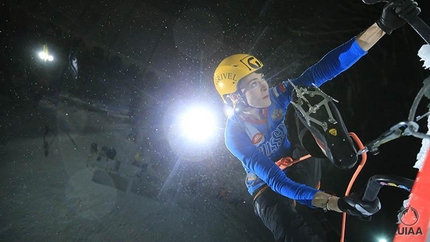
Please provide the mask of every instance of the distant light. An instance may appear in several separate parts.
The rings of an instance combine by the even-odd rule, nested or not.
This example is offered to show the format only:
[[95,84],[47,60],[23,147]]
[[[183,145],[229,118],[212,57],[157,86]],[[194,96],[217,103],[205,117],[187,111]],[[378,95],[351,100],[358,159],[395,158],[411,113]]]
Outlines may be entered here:
[[54,59],[54,57],[53,56],[49,54],[49,51],[47,45],[44,45],[43,47],[43,51],[39,52],[39,58],[43,59],[42,60],[46,62],[47,61],[53,61]]
[[181,118],[181,122],[182,134],[192,140],[197,141],[204,141],[212,137],[216,130],[216,121],[213,113],[208,109],[202,107],[198,107],[188,110]]
[[39,56],[42,60],[47,61],[53,61],[54,59],[55,58],[51,55],[49,55],[43,52],[39,52]]
[[387,240],[385,239],[379,239],[378,242],[387,242]]

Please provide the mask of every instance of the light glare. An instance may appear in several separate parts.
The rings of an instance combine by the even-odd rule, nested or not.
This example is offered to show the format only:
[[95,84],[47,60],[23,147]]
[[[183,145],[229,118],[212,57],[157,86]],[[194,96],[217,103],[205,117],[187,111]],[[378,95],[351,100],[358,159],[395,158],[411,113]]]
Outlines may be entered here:
[[182,126],[183,134],[192,140],[197,141],[203,141],[208,139],[213,136],[216,128],[216,124],[214,116],[208,109],[200,108],[196,108],[189,111],[182,116]]
[[45,61],[53,61],[54,59],[54,57],[53,56],[49,54],[48,46],[45,44],[43,47],[43,51],[39,52],[39,59],[40,57],[43,61],[47,62]]
[[226,117],[231,117],[234,113],[234,109],[228,105],[224,105],[224,113]]
[[53,61],[54,59],[54,57],[53,56],[48,54],[44,52],[39,52],[39,58],[40,58],[44,61]]

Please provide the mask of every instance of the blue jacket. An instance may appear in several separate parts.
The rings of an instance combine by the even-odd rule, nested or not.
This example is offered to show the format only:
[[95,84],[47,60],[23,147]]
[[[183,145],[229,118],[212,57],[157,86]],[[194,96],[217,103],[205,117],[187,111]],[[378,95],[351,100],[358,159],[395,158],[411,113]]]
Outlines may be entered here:
[[[263,110],[264,118],[261,122],[256,123],[242,118],[236,113],[226,121],[225,138],[226,145],[232,154],[240,160],[247,174],[246,179],[246,183],[248,190],[251,195],[266,183],[272,190],[282,195],[312,207],[311,201],[318,190],[295,182],[288,178],[288,169],[284,172],[274,163],[281,158],[292,155],[291,145],[287,137],[287,130],[284,123],[286,111],[290,103],[293,88],[287,80],[269,90],[271,101],[271,105]],[[313,82],[317,87],[321,85],[349,68],[367,53],[357,43],[354,38],[334,49],[327,54],[318,62],[309,68],[297,78],[291,80],[295,85],[306,86],[310,86]]]

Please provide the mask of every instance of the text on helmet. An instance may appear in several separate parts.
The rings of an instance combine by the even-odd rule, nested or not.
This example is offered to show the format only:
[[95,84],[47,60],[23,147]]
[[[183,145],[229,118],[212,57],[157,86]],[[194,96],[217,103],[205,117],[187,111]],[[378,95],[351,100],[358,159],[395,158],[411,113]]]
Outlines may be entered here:
[[233,81],[237,81],[236,78],[236,74],[232,73],[222,73],[216,77],[216,84],[219,84],[222,80],[229,79]]

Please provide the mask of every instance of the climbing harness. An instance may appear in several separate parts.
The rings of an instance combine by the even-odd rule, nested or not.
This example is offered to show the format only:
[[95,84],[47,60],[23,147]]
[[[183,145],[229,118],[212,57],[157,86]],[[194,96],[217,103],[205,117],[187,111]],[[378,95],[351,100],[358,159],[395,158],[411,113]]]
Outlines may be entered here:
[[295,160],[294,160],[290,157],[284,157],[278,160],[276,163],[281,170],[283,170],[295,164],[311,157],[311,155],[309,154],[304,156],[303,156]]
[[[284,157],[280,159],[276,162],[274,163],[282,170],[283,170],[297,163],[305,160],[311,157],[312,156],[308,154],[294,160],[290,157]],[[269,187],[266,183],[254,196],[253,201],[254,201]],[[319,185],[318,183],[318,187],[319,189]]]

